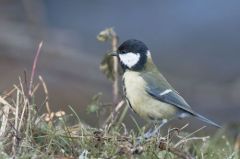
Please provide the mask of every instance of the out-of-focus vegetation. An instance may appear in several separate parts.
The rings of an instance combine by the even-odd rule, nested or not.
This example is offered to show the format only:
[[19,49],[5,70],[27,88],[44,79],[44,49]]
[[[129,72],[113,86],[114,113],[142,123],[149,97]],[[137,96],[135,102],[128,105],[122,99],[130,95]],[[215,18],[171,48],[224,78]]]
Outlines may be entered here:
[[[41,48],[40,44],[33,64],[30,81],[28,81],[27,76],[19,77],[19,82],[15,84],[11,88],[0,95],[0,158],[4,159],[7,158],[77,158],[81,159],[88,158],[167,158],[183,158],[187,159],[194,158],[217,158],[236,159],[239,157],[240,141],[240,137],[229,133],[227,127],[218,131],[215,135],[200,135],[203,131],[201,128],[193,132],[188,133],[184,131],[188,125],[178,128],[171,128],[166,135],[159,135],[144,141],[138,142],[137,137],[141,137],[145,131],[147,127],[140,127],[137,123],[134,118],[132,119],[136,124],[138,131],[128,130],[123,122],[123,118],[125,117],[127,108],[122,99],[119,103],[119,97],[114,97],[118,102],[115,104],[106,104],[101,101],[101,93],[94,96],[86,111],[90,113],[95,113],[99,116],[98,112],[102,111],[106,106],[113,105],[111,114],[103,123],[100,128],[93,128],[88,125],[77,115],[78,113],[70,106],[68,106],[72,113],[67,114],[63,111],[52,111],[48,93],[47,85],[41,76],[34,82],[36,66]],[[113,95],[118,96],[114,91],[119,91],[116,87],[116,83],[118,72],[117,68],[111,70],[114,64],[114,60],[105,55],[101,68],[107,77],[113,80]],[[36,92],[40,91],[41,89],[45,95],[45,100],[40,104],[35,104]],[[39,112],[45,107],[47,112],[42,114]],[[111,41],[117,39],[107,37],[105,38]],[[114,43],[112,51],[116,44]]]

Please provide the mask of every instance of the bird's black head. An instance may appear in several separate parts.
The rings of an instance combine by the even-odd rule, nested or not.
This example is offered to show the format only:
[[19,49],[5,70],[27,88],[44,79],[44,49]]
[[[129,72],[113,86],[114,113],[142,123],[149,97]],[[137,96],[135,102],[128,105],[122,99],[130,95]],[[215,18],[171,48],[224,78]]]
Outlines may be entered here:
[[117,55],[122,67],[124,71],[127,69],[131,70],[138,71],[144,68],[144,64],[145,65],[147,61],[147,57],[150,53],[146,45],[142,42],[138,40],[132,39],[131,39],[122,43],[119,47],[117,51]]

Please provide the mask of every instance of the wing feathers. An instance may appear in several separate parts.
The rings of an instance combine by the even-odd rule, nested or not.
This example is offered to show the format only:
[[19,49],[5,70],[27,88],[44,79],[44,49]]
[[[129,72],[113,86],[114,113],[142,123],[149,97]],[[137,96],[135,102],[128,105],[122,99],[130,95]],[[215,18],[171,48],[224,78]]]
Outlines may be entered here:
[[169,89],[163,90],[165,91],[161,91],[158,89],[147,89],[148,94],[160,101],[173,105],[192,115],[202,121],[210,124],[219,128],[221,127],[221,126],[217,124],[203,116],[193,111],[191,108],[181,96],[173,90]]

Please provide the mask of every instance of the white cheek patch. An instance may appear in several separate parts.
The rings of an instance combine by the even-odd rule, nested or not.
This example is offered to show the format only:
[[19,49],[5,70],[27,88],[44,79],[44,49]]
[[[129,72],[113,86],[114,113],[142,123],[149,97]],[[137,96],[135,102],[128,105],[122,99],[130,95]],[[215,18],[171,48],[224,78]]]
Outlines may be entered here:
[[120,54],[119,53],[119,57],[122,63],[128,67],[130,68],[137,64],[140,58],[140,54],[139,53],[135,53],[129,52],[130,53]]

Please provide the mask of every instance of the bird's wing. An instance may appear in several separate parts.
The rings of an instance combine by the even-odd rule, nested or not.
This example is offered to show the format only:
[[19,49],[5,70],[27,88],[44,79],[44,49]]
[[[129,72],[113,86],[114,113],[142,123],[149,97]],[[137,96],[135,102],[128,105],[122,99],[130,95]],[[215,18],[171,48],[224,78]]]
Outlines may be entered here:
[[160,73],[156,72],[147,72],[149,73],[144,73],[142,76],[143,78],[146,82],[146,92],[153,97],[158,100],[162,102],[170,104],[179,108],[193,115],[195,114],[195,113],[183,98],[183,97],[180,96],[177,91],[175,91],[172,87],[167,81]]
[[146,91],[149,95],[158,100],[162,102],[167,103],[171,105],[175,106],[180,109],[188,113],[201,120],[217,127],[220,128],[221,126],[217,124],[203,116],[197,113],[191,109],[191,108],[183,98],[183,97],[180,96],[177,91],[175,91],[172,87],[162,75],[156,71],[152,72],[145,72],[142,76],[143,78],[146,82]]
[[178,108],[187,112],[193,115],[195,114],[194,112],[184,99],[174,90],[170,89],[163,89],[165,90],[158,88],[153,88],[147,87],[146,89],[147,93],[156,99],[162,102],[167,103],[174,106],[178,107]]

